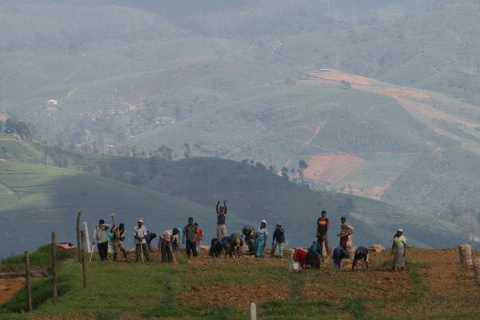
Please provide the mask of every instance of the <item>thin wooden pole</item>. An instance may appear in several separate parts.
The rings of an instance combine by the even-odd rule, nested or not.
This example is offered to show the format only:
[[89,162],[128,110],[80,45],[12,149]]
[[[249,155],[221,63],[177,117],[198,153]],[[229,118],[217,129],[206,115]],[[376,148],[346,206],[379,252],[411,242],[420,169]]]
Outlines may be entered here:
[[58,292],[58,284],[57,267],[56,260],[57,262],[56,255],[56,235],[54,231],[52,231],[52,262],[53,282],[53,304],[55,305],[57,304]]
[[81,233],[80,224],[81,216],[81,212],[78,212],[77,215],[76,229],[77,233],[77,254],[78,262],[81,262],[81,248]]
[[25,251],[25,267],[26,275],[25,273],[26,280],[27,300],[27,305],[28,311],[32,311],[33,310],[32,303],[31,286],[30,275],[30,269],[29,252],[27,251]]
[[82,264],[82,269],[83,283],[83,287],[86,288],[87,288],[87,273],[85,257],[85,232],[83,229],[81,232],[82,246],[81,250]]
[[[90,253],[90,241],[89,236],[88,225],[86,221],[84,221],[83,224],[84,224],[85,236],[86,243],[84,243],[84,249],[86,249],[86,252],[89,253]],[[86,248],[85,246],[86,244]]]

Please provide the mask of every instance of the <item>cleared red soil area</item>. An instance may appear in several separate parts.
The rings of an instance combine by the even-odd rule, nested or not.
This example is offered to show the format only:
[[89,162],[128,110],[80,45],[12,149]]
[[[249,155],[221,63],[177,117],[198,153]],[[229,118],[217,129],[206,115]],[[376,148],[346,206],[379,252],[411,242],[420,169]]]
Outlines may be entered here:
[[[418,104],[417,100],[430,97],[422,91],[418,90],[413,90],[380,82],[373,79],[352,74],[345,73],[334,70],[327,70],[327,71],[307,73],[311,79],[304,82],[313,85],[323,86],[328,85],[340,86],[342,81],[349,82],[353,89],[378,93],[397,99],[405,108],[411,112],[422,112],[417,110],[411,110],[414,103]],[[305,177],[310,180],[317,181],[329,184],[334,184],[343,178],[352,174],[363,164],[364,160],[358,157],[350,155],[319,155],[312,158],[308,163],[308,167],[305,171]],[[375,199],[379,199],[384,190],[388,188],[391,183],[397,177],[390,177],[390,179],[379,185],[361,190],[356,190],[352,184],[353,189],[349,188],[346,192]],[[418,108],[423,111],[426,108]]]
[[327,81],[338,84],[342,81],[345,81],[351,84],[354,89],[370,91],[389,96],[393,98],[412,98],[419,99],[430,97],[422,91],[417,91],[395,86],[393,85],[381,84],[377,81],[373,79],[352,74],[345,73],[333,70],[334,71],[318,72],[313,72],[308,75],[315,79]]
[[333,154],[335,155],[324,155],[312,157],[308,164],[308,168],[304,172],[305,178],[329,183],[334,183],[338,181],[342,178],[349,175],[358,169],[365,161],[359,157],[351,155]]
[[23,277],[12,277],[12,275],[4,274],[0,274],[0,304],[2,304],[7,301],[19,290],[23,287],[25,286],[25,278]]

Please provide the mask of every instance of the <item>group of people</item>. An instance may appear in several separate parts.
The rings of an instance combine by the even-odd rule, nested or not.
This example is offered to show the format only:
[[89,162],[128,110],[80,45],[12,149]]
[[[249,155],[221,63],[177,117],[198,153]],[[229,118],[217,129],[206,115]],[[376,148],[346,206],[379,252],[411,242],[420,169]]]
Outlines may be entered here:
[[[352,258],[352,271],[358,268],[358,262],[363,261],[367,271],[369,267],[368,262],[368,255],[369,251],[367,247],[361,246],[355,248],[353,244],[353,233],[354,229],[347,221],[346,217],[341,217],[341,229],[337,236],[340,237],[339,245],[331,251],[328,242],[329,219],[324,209],[317,221],[316,241],[313,242],[308,251],[301,249],[295,249],[291,263],[291,271],[296,271],[306,268],[319,268],[320,262],[320,258],[325,258],[331,255],[332,262],[335,270],[342,270],[342,260],[348,258]],[[402,229],[398,229],[392,240],[392,270],[395,271],[399,269],[402,271],[405,265],[406,247],[406,240]]]
[[[291,266],[294,270],[311,267],[320,268],[320,260],[331,256],[334,268],[339,271],[342,267],[342,259],[353,258],[352,271],[356,269],[359,261],[364,261],[368,271],[368,249],[362,246],[355,248],[353,244],[353,233],[354,229],[347,221],[346,217],[341,217],[341,226],[339,236],[339,245],[331,251],[328,240],[329,222],[326,211],[324,209],[317,221],[316,239],[307,251],[300,248],[294,250],[292,257]],[[222,203],[218,201],[216,206],[217,222],[217,236],[210,241],[210,256],[217,258],[223,252],[226,258],[227,254],[232,257],[247,254],[261,258],[265,257],[269,236],[266,220],[261,220],[260,225],[256,230],[251,224],[243,227],[241,233],[233,233],[227,236],[226,217],[228,211],[226,200]],[[197,257],[201,249],[201,244],[203,237],[203,232],[193,218],[189,217],[188,222],[183,229],[175,228],[167,230],[160,234],[158,244],[162,262],[176,262],[174,254],[180,247],[180,241],[185,245],[187,257]],[[123,223],[111,226],[101,219],[95,228],[93,245],[97,244],[100,260],[108,260],[109,242],[112,248],[114,261],[118,261],[118,254],[122,253],[127,262],[128,258],[124,243],[126,236],[126,231]],[[136,255],[135,261],[151,261],[151,243],[158,235],[149,231],[144,225],[144,221],[140,218],[135,226],[133,235]],[[392,240],[392,270],[403,269],[405,265],[406,245],[406,239],[402,229],[398,229]],[[271,252],[271,257],[282,258],[286,241],[284,228],[281,223],[277,223],[272,237]]]
[[[170,262],[175,261],[174,252],[178,250],[180,246],[180,240],[186,245],[187,255],[196,257],[200,249],[203,236],[203,231],[199,228],[198,223],[193,223],[193,218],[189,218],[188,223],[183,229],[183,233],[179,228],[168,229],[161,233],[158,239],[158,248],[161,253],[161,262]],[[97,244],[98,253],[101,261],[108,260],[109,246],[113,252],[113,260],[118,262],[118,254],[122,252],[126,262],[128,262],[128,256],[125,247],[126,230],[123,222],[118,225],[113,224],[113,226],[106,224],[104,220],[100,219],[98,225],[94,228],[93,245]],[[134,228],[133,236],[136,256],[135,261],[140,262],[151,261],[151,257],[150,253],[152,250],[151,243],[158,235],[150,231],[144,226],[144,222],[141,217]]]
[[[255,229],[252,225],[247,225],[242,228],[241,234],[236,232],[228,236],[226,225],[226,217],[228,210],[226,200],[222,203],[217,201],[216,209],[217,217],[217,236],[211,240],[210,251],[210,256],[214,257],[218,257],[222,251],[225,253],[225,258],[228,254],[232,257],[239,256],[242,252],[260,258],[265,257],[269,234],[266,220],[261,220],[259,228]],[[282,258],[285,244],[285,232],[281,223],[277,223],[275,230],[272,237],[272,249],[271,253],[272,257]],[[241,247],[246,247],[245,251],[241,252]]]

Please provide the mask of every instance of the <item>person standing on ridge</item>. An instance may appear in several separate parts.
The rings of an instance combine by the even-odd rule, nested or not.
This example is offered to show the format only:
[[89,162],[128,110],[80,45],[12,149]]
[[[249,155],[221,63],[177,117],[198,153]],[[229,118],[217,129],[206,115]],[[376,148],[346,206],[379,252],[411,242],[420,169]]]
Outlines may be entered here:
[[108,254],[108,243],[107,232],[109,231],[110,225],[106,224],[104,220],[100,218],[98,226],[96,226],[94,230],[94,234],[93,238],[94,240],[93,244],[97,244],[98,251],[100,258],[101,262],[107,260]]
[[227,210],[226,199],[221,205],[219,200],[216,205],[217,221],[217,238],[220,240],[227,235],[226,220]]
[[398,229],[392,240],[392,271],[396,271],[399,267],[401,271],[402,270],[403,270],[405,266],[406,248],[406,238],[403,234],[403,229]]
[[135,226],[134,231],[134,239],[136,250],[136,262],[139,262],[140,260],[144,261],[144,255],[146,259],[146,260],[150,262],[150,252],[147,245],[146,239],[145,239],[147,235],[147,230],[145,226],[143,224],[143,219],[140,218],[137,223],[137,226]]
[[188,217],[188,223],[183,229],[182,234],[183,232],[182,243],[187,245],[186,246],[186,253],[190,259],[193,252],[193,256],[195,259],[198,255],[196,248],[196,243],[195,239],[198,231],[198,226],[194,225],[194,221],[192,217]]
[[262,259],[265,255],[266,243],[267,243],[268,235],[267,224],[266,220],[262,220],[259,228],[255,234],[255,256],[258,257],[262,257]]
[[126,230],[124,224],[120,223],[118,227],[115,227],[115,231],[114,250],[114,259],[116,262],[116,258],[115,253],[122,252],[124,256],[125,260],[125,262],[128,262],[128,256],[126,252],[124,243]]
[[281,223],[277,223],[276,227],[273,233],[272,242],[271,256],[274,257],[279,258],[283,258],[283,252],[285,244],[285,239],[284,230],[282,227]]
[[326,211],[322,209],[321,215],[322,216],[318,218],[317,223],[317,234],[316,232],[317,241],[321,249],[323,244],[325,245],[326,254],[330,256],[330,250],[328,244],[328,238],[329,220],[326,216]]
[[341,217],[341,223],[342,223],[341,227],[341,231],[337,236],[341,237],[340,238],[340,247],[342,247],[347,253],[347,258],[349,258],[349,253],[348,249],[352,247],[353,247],[353,227],[346,221],[346,217]]

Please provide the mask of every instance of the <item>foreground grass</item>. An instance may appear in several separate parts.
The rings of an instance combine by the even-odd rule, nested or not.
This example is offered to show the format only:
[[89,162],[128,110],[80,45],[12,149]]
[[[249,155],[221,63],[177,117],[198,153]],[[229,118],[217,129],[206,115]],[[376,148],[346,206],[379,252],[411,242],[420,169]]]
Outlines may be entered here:
[[[337,318],[343,311],[331,303],[306,301],[302,296],[303,276],[296,274],[290,274],[282,263],[275,268],[270,265],[258,266],[246,265],[238,272],[228,264],[212,265],[213,269],[190,265],[186,258],[180,258],[177,264],[163,264],[156,262],[145,264],[131,263],[95,262],[88,264],[88,288],[83,288],[80,264],[74,258],[63,261],[59,270],[59,295],[57,305],[53,305],[51,298],[52,278],[35,281],[32,286],[34,311],[28,314],[32,317],[50,314],[62,315],[66,318],[79,314],[91,319],[114,319],[123,318],[134,319],[147,318],[178,319],[247,319],[250,314],[250,305],[240,306],[230,305],[218,306],[207,303],[188,305],[182,299],[182,293],[190,287],[207,288],[209,284],[216,287],[220,295],[233,295],[242,293],[222,290],[222,286],[239,285],[243,283],[260,283],[266,281],[285,283],[291,288],[288,301],[269,301],[257,306],[257,315],[263,319],[290,319],[300,317],[304,319],[314,319],[320,314],[327,318]],[[0,319],[28,319],[27,314],[20,314],[26,310],[26,290],[22,289],[9,301],[1,306]]]

